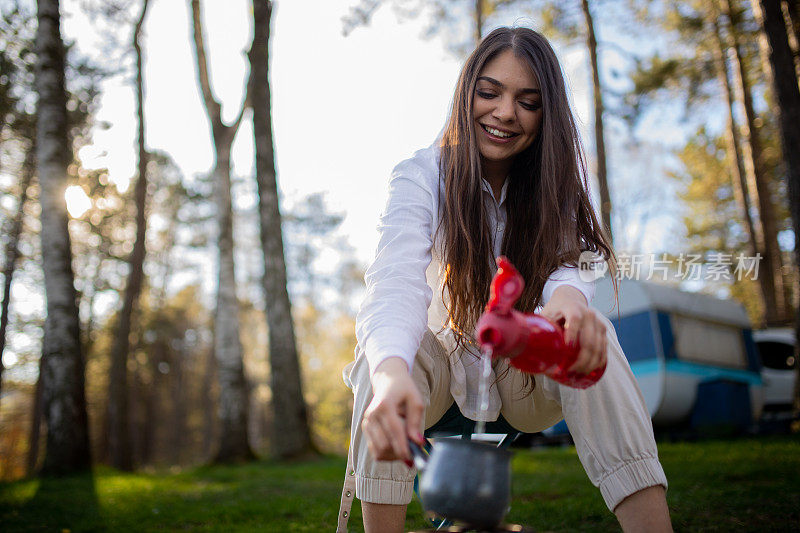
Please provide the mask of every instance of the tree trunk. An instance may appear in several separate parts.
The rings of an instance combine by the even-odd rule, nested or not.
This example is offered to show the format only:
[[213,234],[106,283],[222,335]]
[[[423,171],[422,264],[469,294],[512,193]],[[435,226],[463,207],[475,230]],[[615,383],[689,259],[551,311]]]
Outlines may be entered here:
[[[773,76],[772,67],[769,56],[770,54],[770,46],[765,32],[758,32],[757,40],[759,48],[759,59],[762,71],[765,78],[765,83],[771,87],[773,83]],[[751,8],[754,18],[760,27],[763,27],[763,17],[760,0],[750,0]]]
[[22,173],[20,183],[20,194],[16,213],[7,234],[8,241],[6,251],[3,275],[4,281],[3,299],[0,305],[0,391],[2,384],[2,375],[4,368],[2,361],[2,357],[5,348],[7,328],[9,323],[9,314],[12,282],[19,256],[19,241],[21,236],[24,216],[24,208],[27,201],[27,190],[33,178],[35,163],[35,147],[29,147],[22,168]]
[[42,371],[44,415],[47,426],[47,446],[41,474],[54,475],[89,469],[91,465],[85,393],[84,361],[81,346],[79,321],[71,259],[70,237],[64,192],[71,153],[65,91],[65,52],[60,33],[59,0],[39,0],[38,5],[37,53],[35,82],[38,95],[36,152],[41,204],[41,241],[47,312],[44,331],[42,356],[44,360]]
[[184,453],[185,446],[188,442],[186,438],[187,431],[186,422],[186,381],[184,377],[184,367],[185,351],[182,347],[173,353],[170,368],[170,396],[172,405],[170,447],[172,464],[181,465],[188,455]]
[[788,30],[787,34],[790,47],[794,58],[795,72],[800,79],[800,1],[796,0],[784,0],[782,4],[782,8],[785,22]]
[[766,320],[768,324],[779,324],[786,320],[785,292],[783,288],[782,260],[777,237],[777,228],[769,181],[763,168],[762,147],[759,133],[755,125],[756,117],[752,99],[752,86],[744,64],[743,52],[738,33],[736,13],[739,7],[730,0],[723,0],[724,11],[729,20],[729,28],[730,48],[733,52],[735,85],[744,109],[745,120],[742,125],[745,141],[743,147],[745,168],[748,178],[750,193],[758,206],[759,222],[755,229],[760,228],[764,236],[759,236],[763,252],[759,272],[767,286],[771,286],[771,293],[765,307]]
[[109,455],[111,466],[124,471],[133,471],[133,464],[130,443],[130,428],[128,407],[127,364],[130,347],[131,322],[140,293],[143,279],[143,265],[145,257],[147,178],[148,155],[145,146],[144,127],[143,59],[140,39],[144,20],[148,6],[148,0],[143,0],[141,12],[134,29],[133,44],[136,54],[136,84],[138,139],[138,177],[135,187],[134,194],[136,205],[136,236],[132,252],[129,259],[129,276],[114,342],[111,353],[111,366],[109,379],[108,404],[109,430]]
[[31,414],[31,423],[29,437],[29,446],[27,458],[27,476],[31,477],[35,474],[35,470],[38,462],[41,424],[43,410],[42,405],[43,388],[42,386],[43,364],[44,360],[40,358],[39,365],[39,377],[36,382],[33,407]]
[[[800,268],[800,246],[797,238],[800,234],[800,152],[797,148],[800,144],[800,93],[791,50],[788,43],[788,35],[781,11],[780,0],[761,0],[763,15],[763,28],[768,38],[771,48],[770,58],[774,74],[773,83],[780,117],[781,137],[787,180],[790,210],[792,217],[793,229],[796,237],[794,249],[795,269]],[[795,414],[800,413],[800,363],[797,367],[798,378],[795,383]],[[795,312],[795,337],[800,340],[800,312]],[[800,343],[795,344],[795,360],[800,360]]]
[[210,458],[213,451],[213,445],[217,431],[216,422],[214,411],[213,384],[217,374],[217,361],[214,355],[214,349],[213,347],[216,343],[212,339],[212,347],[208,352],[205,363],[205,371],[203,375],[203,386],[201,390],[201,400],[203,416],[203,436],[202,449],[204,458]]
[[[796,43],[800,43],[800,0],[784,0],[783,3],[784,17],[787,18],[788,31],[790,46],[793,39]],[[792,53],[796,54],[797,50],[792,49]]]
[[[751,211],[751,205],[744,166],[740,149],[741,143],[734,113],[735,101],[730,81],[727,61],[725,54],[725,46],[718,21],[715,17],[713,22],[714,40],[715,44],[714,55],[718,78],[725,97],[728,114],[726,136],[734,196],[745,221],[748,232],[749,253],[754,256],[760,251],[756,238],[756,231]],[[762,300],[765,310],[773,288],[765,283],[764,277],[760,277],[758,281],[761,292]]]
[[215,195],[219,220],[219,232],[218,239],[219,261],[217,304],[215,316],[216,331],[215,342],[215,352],[218,362],[218,376],[220,385],[219,408],[221,428],[220,448],[216,458],[216,462],[226,462],[239,460],[248,460],[255,457],[248,444],[247,426],[249,397],[244,374],[242,347],[239,335],[239,311],[235,285],[232,224],[230,165],[230,143],[224,146],[217,144],[217,166],[214,171],[216,191]]
[[259,196],[260,234],[265,263],[263,282],[269,330],[273,418],[271,445],[273,454],[283,458],[301,455],[313,450],[310,435],[307,412],[302,392],[301,377],[288,291],[274,158],[269,78],[268,74],[270,25],[272,4],[266,0],[253,0],[254,35],[249,57],[251,67],[249,89],[253,110],[256,162],[256,174]]
[[214,184],[218,223],[218,281],[217,304],[215,315],[215,353],[218,363],[218,372],[220,388],[219,409],[221,428],[220,446],[214,461],[223,462],[247,461],[255,457],[249,445],[247,437],[248,399],[239,331],[239,313],[234,271],[233,243],[230,168],[230,149],[248,102],[243,104],[238,117],[232,125],[224,125],[221,116],[221,107],[212,94],[203,38],[199,0],[191,0],[194,42],[196,54],[199,81],[211,127],[215,150]]
[[[728,118],[725,138],[728,145],[728,155],[730,159],[731,181],[734,196],[747,226],[749,248],[748,252],[754,257],[758,254],[764,255],[763,244],[763,236],[760,232],[761,227],[756,228],[751,211],[750,193],[747,187],[747,174],[745,170],[740,147],[742,142],[734,113],[736,102],[731,84],[722,33],[719,23],[718,14],[714,14],[714,60],[717,66],[717,75],[725,97],[725,104],[728,111]],[[767,304],[774,288],[766,282],[762,275],[758,280],[762,303],[766,314]]]
[[141,417],[138,431],[140,440],[139,456],[136,464],[149,465],[154,465],[154,458],[157,450],[156,437],[161,418],[159,414],[158,403],[158,390],[157,361],[159,354],[154,352],[160,349],[160,343],[156,343],[152,352],[148,354],[146,365],[140,365],[138,371],[138,390],[134,389],[132,397],[137,398],[137,402],[141,407]]
[[602,94],[602,88],[600,84],[597,45],[593,20],[588,0],[582,0],[582,9],[585,20],[587,32],[587,45],[589,52],[592,72],[593,90],[595,138],[597,175],[601,204],[601,214],[604,227],[610,239],[613,239],[611,220],[612,205],[610,197],[607,174],[606,155],[604,139],[603,114],[604,108]]

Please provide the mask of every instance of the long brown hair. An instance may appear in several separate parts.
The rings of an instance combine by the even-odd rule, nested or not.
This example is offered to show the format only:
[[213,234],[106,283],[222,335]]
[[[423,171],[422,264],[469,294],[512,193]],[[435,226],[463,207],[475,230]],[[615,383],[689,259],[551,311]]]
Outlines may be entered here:
[[527,285],[516,306],[520,311],[531,312],[539,305],[544,285],[550,275],[562,264],[577,265],[581,250],[590,250],[608,260],[612,276],[616,262],[610,241],[597,219],[590,202],[585,158],[574,118],[570,109],[564,82],[556,55],[545,38],[529,28],[497,28],[486,36],[466,61],[459,78],[448,123],[441,142],[440,174],[444,182],[444,194],[440,201],[441,222],[438,228],[446,274],[442,289],[445,303],[449,298],[448,315],[459,345],[471,343],[474,326],[488,299],[490,282],[495,270],[491,232],[482,197],[480,152],[477,145],[473,106],[477,80],[485,65],[505,50],[512,50],[515,56],[528,64],[539,81],[543,110],[540,132],[529,148],[515,158],[508,180],[506,200],[507,223],[501,249],[522,275]]

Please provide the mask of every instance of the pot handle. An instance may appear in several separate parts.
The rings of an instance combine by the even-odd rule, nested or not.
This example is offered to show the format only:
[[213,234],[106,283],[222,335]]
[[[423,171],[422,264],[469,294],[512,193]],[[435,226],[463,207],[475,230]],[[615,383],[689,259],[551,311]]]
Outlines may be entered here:
[[414,466],[420,471],[424,470],[427,465],[428,461],[428,454],[415,442],[408,438],[408,444],[412,453]]

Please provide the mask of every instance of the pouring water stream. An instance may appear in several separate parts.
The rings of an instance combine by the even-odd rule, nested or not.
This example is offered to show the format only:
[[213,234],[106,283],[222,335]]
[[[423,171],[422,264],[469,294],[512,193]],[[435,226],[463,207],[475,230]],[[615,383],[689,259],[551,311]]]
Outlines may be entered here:
[[491,374],[492,367],[491,367],[493,347],[487,343],[482,350],[482,368],[479,383],[479,420],[475,427],[475,434],[483,433],[485,429],[485,420],[489,405],[489,390],[490,386],[489,381]]

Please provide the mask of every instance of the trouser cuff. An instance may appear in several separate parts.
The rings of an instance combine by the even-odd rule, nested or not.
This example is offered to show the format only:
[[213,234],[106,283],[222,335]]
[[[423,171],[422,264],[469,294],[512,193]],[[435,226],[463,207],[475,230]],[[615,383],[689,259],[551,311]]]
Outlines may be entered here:
[[413,481],[401,481],[363,477],[356,475],[356,497],[363,502],[382,504],[403,505],[407,505],[411,501],[413,493]]
[[599,486],[603,498],[609,510],[613,511],[622,500],[634,493],[652,486],[661,485],[666,489],[667,481],[664,471],[657,457],[647,457],[624,464],[601,480]]

